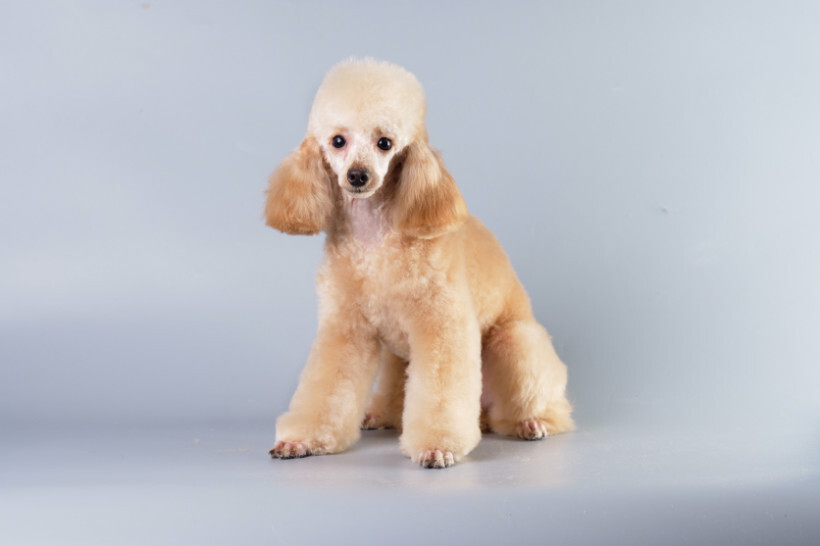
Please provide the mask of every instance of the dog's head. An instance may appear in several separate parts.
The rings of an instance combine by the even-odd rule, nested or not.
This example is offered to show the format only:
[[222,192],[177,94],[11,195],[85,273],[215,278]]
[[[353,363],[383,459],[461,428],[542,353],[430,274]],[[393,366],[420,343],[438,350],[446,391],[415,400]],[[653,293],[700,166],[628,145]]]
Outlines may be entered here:
[[308,122],[308,135],[317,141],[324,157],[336,176],[339,187],[353,197],[365,198],[374,194],[383,183],[393,158],[403,152],[407,145],[424,134],[425,100],[424,91],[415,77],[403,68],[392,64],[367,59],[346,61],[336,66],[326,75],[315,97]]
[[[268,225],[288,233],[316,233],[325,228],[333,205],[334,186],[353,199],[369,198],[378,192],[388,179],[395,179],[397,186],[391,194],[394,227],[408,235],[431,237],[452,230],[467,218],[466,206],[454,182],[437,155],[429,148],[424,122],[426,107],[424,91],[415,76],[399,66],[370,59],[358,60],[352,59],[341,63],[328,72],[316,94],[309,118],[307,135],[301,147],[286,158],[271,178],[266,209]],[[390,177],[391,168],[396,176]]]

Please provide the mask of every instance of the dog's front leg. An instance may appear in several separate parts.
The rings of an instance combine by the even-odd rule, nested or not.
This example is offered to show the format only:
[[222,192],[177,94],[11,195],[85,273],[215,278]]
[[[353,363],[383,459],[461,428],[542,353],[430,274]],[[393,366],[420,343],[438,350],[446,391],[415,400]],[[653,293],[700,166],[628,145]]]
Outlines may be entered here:
[[349,312],[340,312],[329,318],[320,319],[319,331],[288,411],[277,419],[276,445],[269,454],[276,458],[292,458],[341,452],[360,437],[360,424],[364,410],[364,405],[377,370],[380,345],[372,329],[361,317]]
[[411,354],[407,380],[403,418],[403,431],[400,441],[403,452],[425,468],[442,468],[451,466],[478,445],[481,435],[479,424],[481,387],[480,331],[475,315],[468,309],[454,309],[446,304],[442,310],[433,303],[430,308],[419,314],[410,329]]

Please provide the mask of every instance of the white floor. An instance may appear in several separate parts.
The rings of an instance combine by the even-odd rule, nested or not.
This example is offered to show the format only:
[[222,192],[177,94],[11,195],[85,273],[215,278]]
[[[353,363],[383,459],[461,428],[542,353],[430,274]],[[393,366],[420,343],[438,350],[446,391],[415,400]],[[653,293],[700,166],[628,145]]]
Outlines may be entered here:
[[361,441],[345,454],[288,461],[269,460],[267,453],[273,430],[272,423],[261,426],[192,426],[117,428],[16,428],[6,431],[0,462],[0,545],[50,544],[284,544],[288,543],[429,544],[458,543],[493,544],[817,544],[820,539],[820,466],[816,441],[794,433],[766,434],[756,431],[674,433],[643,425],[583,427],[577,432],[537,442],[524,442],[488,435],[465,462],[447,470],[421,470],[400,454],[393,431],[365,432]]

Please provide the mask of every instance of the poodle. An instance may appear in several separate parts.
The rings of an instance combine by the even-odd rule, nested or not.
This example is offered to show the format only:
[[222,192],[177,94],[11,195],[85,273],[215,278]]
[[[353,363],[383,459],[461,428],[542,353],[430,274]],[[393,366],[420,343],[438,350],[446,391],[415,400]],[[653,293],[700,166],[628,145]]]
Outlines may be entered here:
[[557,355],[546,331],[534,318],[529,300],[500,244],[487,228],[468,212],[464,199],[437,152],[430,147],[425,126],[426,103],[423,88],[413,74],[396,65],[370,59],[348,59],[330,70],[319,87],[310,112],[306,138],[270,176],[265,212],[267,225],[288,234],[326,234],[324,260],[316,276],[320,304],[318,332],[288,410],[276,422],[276,440],[270,456],[285,459],[341,452],[360,438],[360,429],[397,428],[402,452],[425,468],[448,468],[474,449],[485,430],[533,441],[572,429],[571,406],[566,397],[567,369]]

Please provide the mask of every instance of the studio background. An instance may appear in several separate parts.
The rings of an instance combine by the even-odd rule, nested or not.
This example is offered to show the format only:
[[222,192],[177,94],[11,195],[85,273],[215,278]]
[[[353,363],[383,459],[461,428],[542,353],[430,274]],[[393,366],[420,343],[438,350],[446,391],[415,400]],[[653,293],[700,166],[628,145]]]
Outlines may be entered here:
[[[129,520],[116,511],[117,500],[143,506],[120,487],[146,495],[175,483],[163,465],[181,464],[160,437],[177,426],[191,450],[195,430],[252,430],[228,441],[242,453],[244,485],[256,494],[314,486],[307,468],[334,474],[336,462],[272,462],[264,459],[273,439],[275,417],[286,409],[316,330],[314,272],[322,257],[322,237],[287,237],[264,226],[262,213],[267,176],[303,138],[312,97],[326,70],[348,56],[374,56],[413,71],[427,90],[429,137],[459,184],[469,207],[501,240],[568,370],[578,432],[525,448],[537,460],[559,444],[576,472],[561,483],[576,501],[575,517],[551,523],[569,538],[576,524],[604,521],[615,527],[630,517],[581,516],[585,498],[604,486],[616,506],[624,483],[663,483],[658,498],[721,492],[733,501],[760,490],[775,491],[793,511],[786,538],[797,544],[818,536],[818,523],[800,510],[818,506],[820,434],[820,243],[820,8],[813,2],[280,2],[33,2],[8,5],[0,22],[0,185],[0,461],[0,504],[17,517],[2,532],[11,543],[54,543],[39,522],[57,514],[56,501],[86,490],[84,515],[106,506],[114,523],[99,531],[64,515],[65,542],[126,539]],[[478,513],[510,512],[510,536],[531,537],[516,525],[517,506],[535,507],[555,491],[529,488],[525,501],[507,490],[507,508],[496,505],[481,466],[502,486],[523,483],[541,466],[522,468],[523,444],[503,443],[504,455],[477,454],[444,478],[409,479],[420,496],[477,490]],[[134,432],[166,456],[128,478],[121,456],[101,447]],[[394,457],[378,469],[379,477],[416,471],[390,438],[379,437]],[[251,542],[267,539],[265,513],[243,512],[243,529]],[[158,518],[165,537],[193,538],[188,519]],[[725,521],[757,521],[770,507],[726,509]],[[335,459],[366,473],[369,460],[355,451]],[[667,518],[690,532],[698,509]],[[666,535],[616,535],[628,543]],[[226,464],[214,451],[201,466]],[[273,514],[282,500],[267,500]]]

